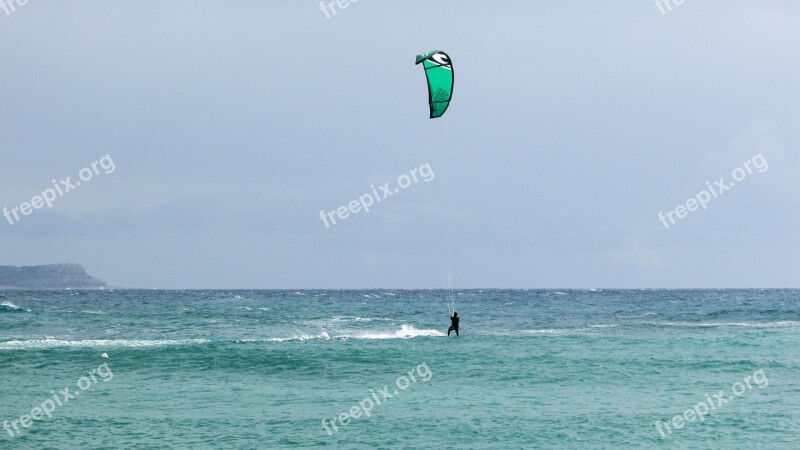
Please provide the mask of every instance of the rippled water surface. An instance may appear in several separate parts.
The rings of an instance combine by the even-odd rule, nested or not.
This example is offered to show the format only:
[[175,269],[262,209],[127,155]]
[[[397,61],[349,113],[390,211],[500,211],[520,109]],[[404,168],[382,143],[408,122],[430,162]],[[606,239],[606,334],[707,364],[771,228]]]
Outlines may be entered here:
[[[0,419],[11,424],[67,387],[79,394],[27,428],[4,430],[0,448],[425,448],[798,448],[800,441],[800,290],[671,291],[667,290],[455,291],[455,304],[462,318],[461,336],[447,338],[448,302],[443,291],[129,291],[1,291],[0,302]],[[655,422],[667,423],[723,389],[730,400],[703,417],[660,432]],[[332,420],[385,388],[393,395],[364,415],[327,432],[322,419]],[[739,395],[729,394],[737,382],[746,389]]]

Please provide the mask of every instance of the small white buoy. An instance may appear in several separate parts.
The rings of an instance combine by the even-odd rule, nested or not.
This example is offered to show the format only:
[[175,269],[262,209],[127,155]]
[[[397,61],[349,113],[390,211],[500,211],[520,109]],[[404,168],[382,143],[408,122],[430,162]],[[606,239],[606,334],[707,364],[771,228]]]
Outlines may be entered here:
[[103,353],[99,356],[102,358],[108,359],[109,357],[107,353]]

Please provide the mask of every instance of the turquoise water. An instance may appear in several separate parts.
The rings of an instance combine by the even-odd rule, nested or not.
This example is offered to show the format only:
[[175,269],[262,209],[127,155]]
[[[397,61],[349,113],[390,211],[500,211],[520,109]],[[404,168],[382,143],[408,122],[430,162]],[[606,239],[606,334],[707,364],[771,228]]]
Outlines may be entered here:
[[[559,448],[582,449],[619,448],[799,448],[800,436],[800,290],[659,291],[655,290],[471,291],[455,292],[455,302],[462,319],[461,337],[444,337],[449,321],[445,292],[386,290],[342,291],[129,291],[1,292],[0,301],[0,419],[11,423],[68,387],[76,396],[26,427],[1,432],[0,448]],[[721,391],[732,399],[715,410],[676,429],[674,418]],[[361,403],[371,414],[351,419],[337,417]],[[393,398],[382,400],[384,386]]]

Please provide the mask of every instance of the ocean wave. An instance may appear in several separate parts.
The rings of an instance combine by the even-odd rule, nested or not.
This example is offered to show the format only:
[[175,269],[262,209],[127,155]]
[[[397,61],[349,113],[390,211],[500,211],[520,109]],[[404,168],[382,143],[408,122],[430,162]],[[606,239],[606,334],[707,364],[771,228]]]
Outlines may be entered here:
[[521,330],[521,333],[528,335],[567,335],[584,334],[587,330],[579,328],[571,328],[569,329],[543,329]]
[[348,333],[331,336],[328,332],[324,331],[317,335],[307,334],[297,335],[290,337],[282,337],[267,339],[271,342],[302,341],[320,339],[326,340],[335,339],[356,339],[373,340],[396,339],[407,339],[419,337],[441,337],[446,335],[438,330],[426,329],[417,329],[410,325],[402,325],[399,330],[392,332],[366,332],[350,334]]
[[[3,301],[0,305],[0,312],[25,312],[26,310],[16,305],[10,301]],[[28,309],[27,311],[29,312],[32,310]]]
[[329,320],[332,322],[361,322],[384,321],[391,321],[394,320],[389,318],[375,317],[370,317],[348,316],[334,316]]
[[598,329],[615,328],[619,326],[615,324],[594,324],[581,327],[553,329],[538,329],[522,330],[521,333],[528,335],[582,335],[589,334]]
[[[282,337],[267,339],[268,342],[275,342],[298,341],[303,341],[315,339],[319,339],[330,340],[331,336],[326,332],[324,331],[317,335],[306,334],[296,335],[291,337],[283,338]],[[242,342],[259,342],[256,340],[248,340],[246,339]]]
[[777,321],[775,322],[715,322],[703,323],[681,322],[654,322],[649,324],[658,326],[673,327],[691,327],[704,328],[727,327],[767,328],[783,328],[800,326],[800,321]]
[[0,342],[0,350],[37,349],[42,349],[64,347],[82,348],[107,347],[149,347],[178,346],[202,344],[211,342],[205,339],[160,340],[128,340],[124,339],[104,340],[89,339],[81,340],[67,340],[49,338],[45,339],[37,339],[19,340]]
[[446,336],[445,334],[437,330],[427,329],[416,329],[415,327],[408,325],[402,325],[400,330],[393,333],[364,333],[352,336],[357,339],[402,339],[420,337],[439,337]]

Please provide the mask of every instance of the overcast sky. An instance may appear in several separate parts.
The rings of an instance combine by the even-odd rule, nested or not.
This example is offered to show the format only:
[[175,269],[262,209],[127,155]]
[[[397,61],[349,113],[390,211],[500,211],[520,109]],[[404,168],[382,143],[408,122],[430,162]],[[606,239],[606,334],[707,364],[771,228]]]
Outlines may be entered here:
[[[793,1],[688,0],[664,14],[653,2],[361,0],[327,19],[318,1],[81,1],[31,0],[8,15],[0,11],[0,207],[18,207],[69,175],[74,183],[81,169],[109,154],[117,170],[98,175],[14,224],[0,217],[0,265],[82,262],[91,274],[117,286],[151,288],[443,288],[451,268],[454,287],[797,287],[800,270],[800,85],[800,3]],[[449,52],[456,72],[454,101],[443,119],[429,120],[424,73],[413,57],[436,48]],[[319,211],[332,211],[428,162],[436,178],[416,184],[326,229]],[[657,218],[690,198],[759,154],[768,164],[667,229]]]

